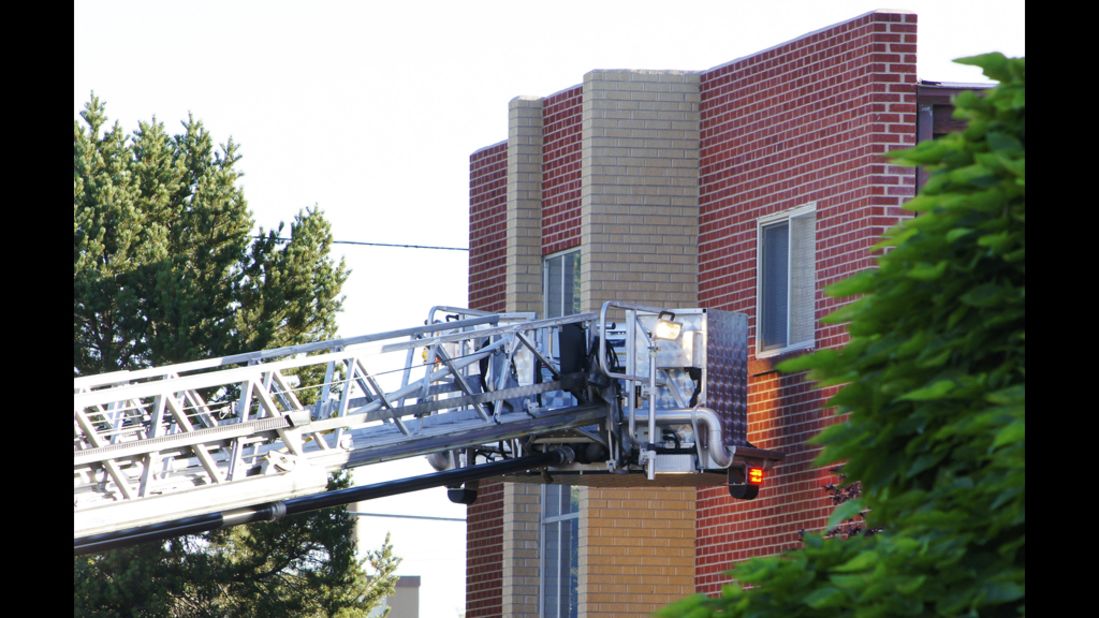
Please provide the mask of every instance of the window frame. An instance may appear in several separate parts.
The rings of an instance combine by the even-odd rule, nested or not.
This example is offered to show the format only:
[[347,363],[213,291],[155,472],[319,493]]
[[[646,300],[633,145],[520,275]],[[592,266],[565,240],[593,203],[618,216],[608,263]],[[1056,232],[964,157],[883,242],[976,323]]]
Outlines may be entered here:
[[[815,348],[816,342],[816,228],[817,203],[813,201],[793,208],[761,217],[757,219],[756,240],[756,286],[755,358],[765,358],[777,356],[790,352]],[[764,319],[763,307],[764,229],[783,222],[787,223],[787,252],[786,259],[787,271],[786,292],[787,296],[785,346],[764,349],[763,344],[762,328]],[[813,240],[812,263],[813,267],[812,312],[812,335],[809,339],[790,344],[791,330],[793,326],[793,309],[792,288],[794,243],[791,238],[792,220],[812,214],[813,220]]]

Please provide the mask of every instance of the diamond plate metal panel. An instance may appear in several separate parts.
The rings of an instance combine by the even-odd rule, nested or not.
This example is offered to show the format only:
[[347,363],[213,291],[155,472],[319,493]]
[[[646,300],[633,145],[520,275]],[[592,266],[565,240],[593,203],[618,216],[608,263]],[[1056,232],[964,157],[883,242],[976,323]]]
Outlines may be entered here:
[[717,310],[707,310],[706,380],[706,406],[715,410],[721,418],[722,434],[727,445],[745,446],[747,442],[747,330],[747,315],[739,313]]

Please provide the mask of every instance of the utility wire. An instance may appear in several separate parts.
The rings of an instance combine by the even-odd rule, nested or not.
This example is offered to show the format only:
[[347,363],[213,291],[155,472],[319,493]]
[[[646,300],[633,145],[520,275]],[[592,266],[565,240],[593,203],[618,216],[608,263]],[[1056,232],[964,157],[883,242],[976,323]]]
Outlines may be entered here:
[[[341,244],[365,246],[395,247],[400,248],[427,249],[436,250],[469,251],[469,248],[424,245],[383,243],[359,241],[339,240],[333,240],[332,244]],[[289,238],[278,237],[275,241],[282,242],[290,242]],[[251,236],[255,239],[261,239],[266,238],[266,236]]]
[[362,512],[348,511],[348,514],[358,516],[381,517],[428,520],[466,522],[466,518],[455,518],[428,516],[393,514],[372,513]]

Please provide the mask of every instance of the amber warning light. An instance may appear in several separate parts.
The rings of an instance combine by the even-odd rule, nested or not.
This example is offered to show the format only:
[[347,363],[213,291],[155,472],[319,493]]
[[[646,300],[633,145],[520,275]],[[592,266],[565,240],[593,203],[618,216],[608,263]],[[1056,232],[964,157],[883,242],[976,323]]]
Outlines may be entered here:
[[762,467],[748,467],[748,484],[762,485],[764,476]]

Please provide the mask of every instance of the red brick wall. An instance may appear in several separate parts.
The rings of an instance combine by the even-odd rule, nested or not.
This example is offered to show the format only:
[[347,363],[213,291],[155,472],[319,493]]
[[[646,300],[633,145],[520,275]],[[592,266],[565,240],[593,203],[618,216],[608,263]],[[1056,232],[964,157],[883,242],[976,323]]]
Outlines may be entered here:
[[[702,306],[747,313],[750,327],[749,439],[755,446],[784,452],[787,459],[773,470],[756,501],[732,501],[724,488],[698,490],[696,586],[700,592],[717,592],[733,562],[799,546],[798,531],[822,528],[833,506],[822,488],[832,476],[810,464],[819,451],[804,443],[830,421],[831,412],[822,408],[826,396],[799,377],[775,374],[769,359],[755,360],[756,250],[757,220],[762,216],[816,201],[817,213],[817,319],[833,311],[838,304],[821,293],[828,284],[874,264],[867,250],[903,214],[899,207],[913,193],[914,172],[887,164],[881,154],[915,143],[916,98],[916,15],[872,13],[701,74],[701,104],[699,296]],[[817,324],[817,347],[837,346],[844,341],[843,327]]]
[[503,484],[499,481],[481,481],[477,500],[467,508],[466,597],[466,618],[497,617],[502,616],[503,516]]
[[[470,158],[469,308],[505,312],[506,269],[507,143],[502,142],[475,152]],[[466,614],[468,618],[501,616],[502,602],[503,489],[500,482],[481,482],[477,501],[467,508]]]
[[542,254],[546,255],[576,247],[580,245],[581,189],[581,147],[582,87],[578,86],[544,98],[543,106],[543,167]]
[[506,257],[507,160],[507,142],[502,142],[474,152],[470,158],[470,183],[469,278],[468,307],[490,311],[505,311]]

